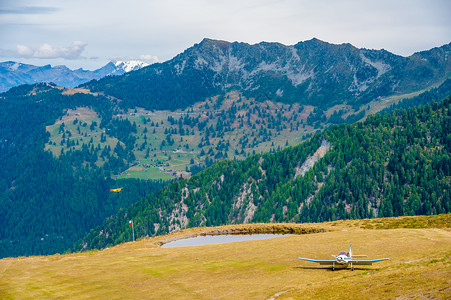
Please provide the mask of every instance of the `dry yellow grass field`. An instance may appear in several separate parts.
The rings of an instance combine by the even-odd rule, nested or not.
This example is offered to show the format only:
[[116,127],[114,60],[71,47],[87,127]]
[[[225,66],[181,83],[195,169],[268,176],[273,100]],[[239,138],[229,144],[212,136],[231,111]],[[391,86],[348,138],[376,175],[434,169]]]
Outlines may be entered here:
[[[424,217],[411,217],[330,222],[318,224],[260,224],[225,226],[218,228],[197,228],[185,230],[171,235],[139,240],[104,250],[63,255],[13,258],[0,259],[0,299],[46,299],[51,298],[74,299],[318,299],[378,299],[397,298],[402,299],[451,298],[451,215]],[[282,237],[275,239],[224,244],[173,248],[160,248],[159,243],[172,239],[215,231],[247,230],[251,231],[290,230],[290,228],[307,231],[320,230],[324,232]],[[369,266],[360,266],[354,271],[347,269],[333,271],[328,267],[298,260],[299,256],[320,259],[331,259],[330,255],[349,248],[352,242],[354,254],[367,254],[370,259],[387,257],[391,259]]]

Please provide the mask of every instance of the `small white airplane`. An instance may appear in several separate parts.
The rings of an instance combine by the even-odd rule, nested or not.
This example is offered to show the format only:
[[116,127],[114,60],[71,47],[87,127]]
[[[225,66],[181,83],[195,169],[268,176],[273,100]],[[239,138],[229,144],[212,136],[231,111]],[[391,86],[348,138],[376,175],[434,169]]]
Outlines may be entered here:
[[332,255],[336,260],[319,260],[304,258],[298,258],[301,260],[318,263],[321,265],[332,265],[332,270],[335,270],[335,268],[346,268],[350,263],[352,272],[354,269],[354,265],[371,265],[376,262],[388,260],[390,258],[386,258],[371,260],[356,260],[353,258],[361,257],[365,257],[368,255],[352,255],[352,245],[351,243],[349,252],[344,251],[340,251],[337,255]]

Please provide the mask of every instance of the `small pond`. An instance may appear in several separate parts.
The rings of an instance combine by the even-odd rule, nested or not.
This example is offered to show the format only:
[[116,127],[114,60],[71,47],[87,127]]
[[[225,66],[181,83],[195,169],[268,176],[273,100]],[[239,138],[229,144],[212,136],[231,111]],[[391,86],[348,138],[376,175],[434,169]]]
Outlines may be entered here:
[[291,236],[294,234],[249,234],[245,235],[237,234],[232,235],[214,235],[200,236],[172,241],[164,244],[160,247],[167,248],[174,247],[195,246],[213,244],[218,244],[238,242],[245,241],[259,240],[270,239],[287,236]]

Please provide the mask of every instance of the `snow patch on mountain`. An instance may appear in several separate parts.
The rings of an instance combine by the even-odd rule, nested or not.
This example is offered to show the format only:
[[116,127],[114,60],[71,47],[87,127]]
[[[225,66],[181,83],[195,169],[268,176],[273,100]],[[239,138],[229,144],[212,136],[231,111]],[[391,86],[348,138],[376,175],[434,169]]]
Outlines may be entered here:
[[118,61],[114,62],[114,66],[115,64],[116,68],[119,68],[125,71],[126,72],[137,70],[150,65],[151,64],[142,61],[136,60],[132,60],[128,61]]
[[52,82],[60,86],[68,88],[73,88],[81,84],[89,81],[95,79],[97,80],[110,75],[119,75],[142,68],[150,64],[137,60],[121,61],[110,62],[102,68],[93,71],[80,69],[72,70],[63,65],[59,65],[54,67],[50,65],[40,66],[29,65],[11,61],[5,62],[0,62],[0,92],[6,91],[12,87],[24,84],[34,84],[40,82]]

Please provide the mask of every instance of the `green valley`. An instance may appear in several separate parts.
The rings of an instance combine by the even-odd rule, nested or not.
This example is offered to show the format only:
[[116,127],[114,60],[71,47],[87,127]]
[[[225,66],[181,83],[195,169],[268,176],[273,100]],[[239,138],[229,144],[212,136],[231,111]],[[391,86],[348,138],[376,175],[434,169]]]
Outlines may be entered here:
[[[126,112],[113,115],[113,119],[119,120],[128,126],[123,136],[134,141],[128,146],[132,151],[133,155],[128,168],[114,175],[119,178],[157,179],[168,180],[176,178],[187,178],[205,168],[222,159],[242,160],[251,155],[278,151],[288,146],[296,145],[308,139],[314,134],[334,124],[355,122],[392,105],[403,99],[408,99],[419,94],[378,99],[356,110],[347,105],[335,106],[321,113],[316,113],[317,107],[311,106],[289,105],[270,101],[258,102],[253,99],[247,99],[238,92],[232,92],[224,96],[217,96],[197,104],[185,110],[167,111],[151,111],[140,108],[130,109]],[[55,124],[47,126],[46,130],[51,134],[45,149],[51,151],[56,158],[62,153],[84,150],[95,153],[93,160],[97,166],[102,166],[112,155],[117,157],[116,146],[127,147],[109,128],[99,128],[102,120],[94,110],[84,107],[80,107],[74,110],[68,109],[65,113]]]
[[137,236],[152,236],[171,232],[189,227],[258,222],[319,222],[331,220],[368,218],[409,215],[447,213],[451,212],[450,175],[450,127],[449,116],[450,96],[442,101],[405,110],[395,110],[386,116],[378,115],[370,116],[363,122],[347,125],[333,126],[315,135],[307,142],[272,153],[251,156],[243,161],[224,160],[217,163],[187,180],[174,182],[159,192],[149,196],[94,230],[76,246],[76,250],[108,247],[130,239],[130,232],[125,230],[129,219],[134,219]]

